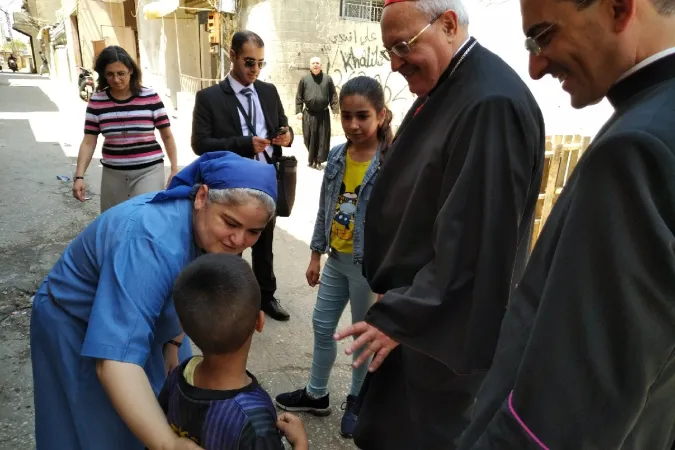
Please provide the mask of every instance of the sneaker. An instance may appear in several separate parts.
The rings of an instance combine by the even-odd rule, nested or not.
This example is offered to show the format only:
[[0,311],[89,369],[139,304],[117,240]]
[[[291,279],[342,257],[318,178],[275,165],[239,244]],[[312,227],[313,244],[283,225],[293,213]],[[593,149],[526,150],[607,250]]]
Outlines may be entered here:
[[283,393],[276,396],[275,403],[280,409],[291,412],[308,412],[317,416],[326,416],[330,414],[331,410],[329,403],[329,394],[323,397],[316,399],[311,398],[305,388],[299,390],[287,393]]
[[356,424],[358,416],[355,412],[355,405],[357,397],[353,395],[348,395],[346,401],[342,404],[341,408],[345,411],[341,421],[341,428],[340,433],[346,438],[352,438],[356,428]]

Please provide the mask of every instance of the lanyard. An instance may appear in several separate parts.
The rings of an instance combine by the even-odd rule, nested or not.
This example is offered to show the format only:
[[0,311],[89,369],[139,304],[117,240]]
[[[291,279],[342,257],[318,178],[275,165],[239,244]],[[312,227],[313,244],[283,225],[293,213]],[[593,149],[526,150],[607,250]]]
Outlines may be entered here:
[[[243,116],[247,125],[252,136],[257,136],[256,131],[255,133],[255,128],[252,123],[249,114],[245,110],[243,106],[235,94],[235,98],[237,101],[237,106],[239,110]],[[272,160],[266,151],[262,151],[263,154],[268,164],[272,164]],[[254,105],[253,101],[251,105]]]

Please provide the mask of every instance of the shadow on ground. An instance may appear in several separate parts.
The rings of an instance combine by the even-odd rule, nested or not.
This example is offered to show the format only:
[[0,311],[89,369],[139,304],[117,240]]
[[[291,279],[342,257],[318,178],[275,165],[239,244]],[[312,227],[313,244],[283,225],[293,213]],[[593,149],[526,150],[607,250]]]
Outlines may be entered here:
[[[2,91],[2,100],[0,104],[0,112],[22,113],[41,112],[58,112],[59,108],[39,87],[34,84],[43,81],[40,77],[36,76],[22,75],[8,75],[4,74],[0,79],[0,87],[5,87]],[[11,86],[11,90],[6,88]]]
[[[32,379],[28,338],[30,311],[30,298],[47,272],[55,262],[69,241],[95,217],[96,209],[89,205],[75,205],[70,196],[70,185],[57,180],[56,175],[70,172],[69,162],[55,147],[58,143],[37,143],[27,120],[0,120],[0,176],[3,181],[0,185],[0,340],[4,343],[0,348],[0,412],[0,448],[10,450],[33,449]],[[14,91],[19,89],[3,89],[2,94]],[[30,100],[41,97],[33,92]],[[4,100],[2,110],[8,110]],[[50,105],[46,102],[41,107]]]

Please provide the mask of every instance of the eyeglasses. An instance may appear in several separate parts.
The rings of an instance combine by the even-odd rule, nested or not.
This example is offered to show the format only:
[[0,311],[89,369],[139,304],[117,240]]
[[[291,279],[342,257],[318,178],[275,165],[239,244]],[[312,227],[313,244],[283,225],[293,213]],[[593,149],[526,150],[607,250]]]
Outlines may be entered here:
[[253,67],[257,64],[259,68],[259,69],[263,69],[266,65],[266,62],[262,60],[257,60],[253,58],[241,58],[244,62],[245,67],[249,68]]
[[531,54],[535,56],[539,56],[542,51],[542,48],[545,44],[540,43],[542,37],[551,31],[556,25],[552,24],[536,35],[532,37],[527,37],[525,40],[525,47],[527,51]]
[[105,73],[105,78],[108,79],[113,79],[115,78],[124,79],[129,75],[129,71],[122,71],[118,72],[111,72]]
[[407,42],[405,41],[400,42],[392,46],[391,50],[387,49],[385,50],[390,54],[388,55],[394,54],[400,57],[405,57],[410,53],[412,45],[415,41],[417,39],[443,15],[443,12],[431,20],[420,32]]

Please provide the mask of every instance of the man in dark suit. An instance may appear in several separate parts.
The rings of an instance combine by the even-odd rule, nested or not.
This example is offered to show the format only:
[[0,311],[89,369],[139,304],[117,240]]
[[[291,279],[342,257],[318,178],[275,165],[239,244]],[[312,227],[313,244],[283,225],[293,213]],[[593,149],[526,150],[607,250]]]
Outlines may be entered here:
[[[210,151],[229,150],[242,156],[256,159],[262,163],[271,163],[283,154],[281,147],[289,147],[293,140],[293,132],[289,126],[278,92],[274,85],[257,80],[260,71],[264,66],[264,43],[258,35],[250,31],[241,31],[234,34],[230,52],[231,70],[227,77],[217,85],[202,90],[197,93],[194,106],[191,144],[194,152],[199,155]],[[262,310],[275,320],[289,320],[289,315],[274,296],[277,286],[273,266],[273,234],[276,220],[272,220],[262,233],[258,241],[252,248],[252,266],[260,287],[262,296]]]

